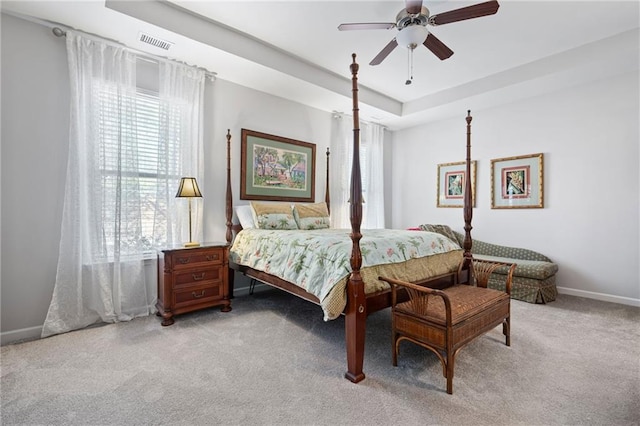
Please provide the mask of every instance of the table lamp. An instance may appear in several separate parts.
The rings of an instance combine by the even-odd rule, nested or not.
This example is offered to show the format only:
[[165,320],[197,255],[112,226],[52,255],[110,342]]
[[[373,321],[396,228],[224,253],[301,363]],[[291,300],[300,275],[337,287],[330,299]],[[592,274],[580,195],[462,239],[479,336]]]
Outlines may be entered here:
[[189,241],[183,245],[186,247],[196,247],[201,244],[193,241],[192,236],[192,220],[191,199],[196,197],[200,198],[202,195],[197,184],[195,177],[183,177],[181,179],[178,191],[176,195],[177,198],[188,198],[189,212]]

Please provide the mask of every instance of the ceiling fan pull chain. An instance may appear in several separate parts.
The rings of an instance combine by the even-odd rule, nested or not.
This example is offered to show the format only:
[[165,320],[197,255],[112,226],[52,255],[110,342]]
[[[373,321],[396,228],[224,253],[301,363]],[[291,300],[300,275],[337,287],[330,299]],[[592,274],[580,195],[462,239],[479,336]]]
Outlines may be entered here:
[[410,48],[406,50],[408,51],[408,77],[405,83],[407,85],[408,85],[412,84],[413,76],[413,50],[415,50]]
[[410,52],[410,77],[411,81],[413,80],[413,76],[414,60],[414,48],[412,48]]

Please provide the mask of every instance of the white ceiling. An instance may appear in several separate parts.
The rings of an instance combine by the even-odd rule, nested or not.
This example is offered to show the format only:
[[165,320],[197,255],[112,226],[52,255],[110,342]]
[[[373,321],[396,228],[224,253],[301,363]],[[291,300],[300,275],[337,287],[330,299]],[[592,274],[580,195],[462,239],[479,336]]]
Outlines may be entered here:
[[[349,67],[352,52],[358,54],[361,117],[397,129],[452,116],[464,116],[467,109],[480,109],[639,69],[640,35],[640,4],[637,0],[617,1],[534,1],[501,0],[497,14],[428,29],[456,53],[443,62],[421,45],[414,53],[413,84],[405,85],[408,74],[407,51],[399,46],[379,66],[368,66],[369,61],[396,35],[396,30],[338,31],[337,25],[348,22],[394,22],[396,14],[404,8],[404,1],[182,1],[1,1],[2,11],[44,20],[116,40],[138,50],[181,60],[216,72],[219,78],[329,111],[351,112],[351,88]],[[423,1],[433,15],[484,1]],[[140,30],[175,44],[167,51],[137,41]]]

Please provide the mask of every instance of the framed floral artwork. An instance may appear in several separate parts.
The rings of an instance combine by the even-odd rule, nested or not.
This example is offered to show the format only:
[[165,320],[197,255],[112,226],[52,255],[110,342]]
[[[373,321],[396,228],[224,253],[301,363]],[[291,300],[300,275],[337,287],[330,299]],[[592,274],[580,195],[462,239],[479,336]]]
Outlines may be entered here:
[[492,209],[521,208],[543,208],[543,153],[495,159],[491,160],[492,170],[491,178],[492,194]]
[[[437,197],[437,207],[464,207],[464,193],[466,186],[466,161],[459,162],[438,164],[438,175],[437,184],[438,188]],[[476,161],[471,161],[471,168],[472,205],[475,207],[475,197],[476,165]]]
[[315,198],[315,144],[245,129],[241,129],[241,191],[240,198],[244,200],[259,200],[313,202]]

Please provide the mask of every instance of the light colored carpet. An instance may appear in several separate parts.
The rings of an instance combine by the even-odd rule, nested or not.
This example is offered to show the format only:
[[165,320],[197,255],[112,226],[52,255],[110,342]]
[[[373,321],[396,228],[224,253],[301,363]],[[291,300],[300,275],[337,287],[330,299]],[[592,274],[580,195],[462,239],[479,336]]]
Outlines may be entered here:
[[461,350],[456,362],[453,395],[448,395],[440,364],[433,353],[406,342],[402,344],[398,368],[391,365],[390,310],[375,313],[368,318],[364,381],[355,385],[343,378],[346,364],[344,345],[344,320],[322,322],[321,308],[275,289],[234,298],[232,312],[223,313],[217,308],[179,316],[173,326],[163,327],[155,316],[73,332],[41,340],[6,346],[1,348],[1,421],[3,425],[29,424],[100,425],[190,425],[231,424],[264,425],[431,425],[640,425],[640,309],[632,307],[562,295],[546,306],[514,301],[512,305],[512,347],[506,347],[499,327]]

